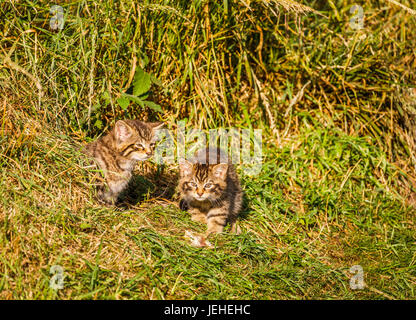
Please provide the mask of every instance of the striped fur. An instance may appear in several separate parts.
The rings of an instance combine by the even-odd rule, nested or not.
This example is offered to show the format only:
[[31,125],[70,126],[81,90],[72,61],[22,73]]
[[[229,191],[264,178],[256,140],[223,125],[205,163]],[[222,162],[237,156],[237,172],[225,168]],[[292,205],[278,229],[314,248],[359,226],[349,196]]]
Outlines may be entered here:
[[212,233],[222,232],[226,224],[230,223],[233,229],[236,220],[242,205],[242,192],[239,179],[233,165],[226,159],[220,156],[220,149],[206,149],[198,152],[192,161],[180,160],[180,171],[179,190],[181,199],[185,201],[192,215],[192,219],[196,221],[207,223],[207,236]]
[[160,122],[154,123],[147,123],[137,120],[118,120],[114,128],[106,135],[87,145],[85,149],[85,153],[94,159],[103,173],[107,185],[99,186],[98,195],[99,199],[105,203],[110,204],[115,204],[121,191],[125,189],[132,176],[132,172],[137,162],[146,160],[152,156],[155,144],[155,130],[164,125]]

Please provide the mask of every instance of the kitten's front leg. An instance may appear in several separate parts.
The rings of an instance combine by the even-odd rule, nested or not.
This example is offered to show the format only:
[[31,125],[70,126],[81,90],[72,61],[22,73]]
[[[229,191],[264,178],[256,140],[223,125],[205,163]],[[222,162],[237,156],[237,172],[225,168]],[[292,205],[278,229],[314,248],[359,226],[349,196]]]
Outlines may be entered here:
[[100,188],[97,193],[98,200],[101,202],[106,205],[110,205],[110,206],[115,204],[117,200],[118,195],[114,195],[112,191],[110,190],[104,190],[104,188]]
[[99,199],[105,203],[106,204],[111,205],[115,205],[118,199],[118,197],[122,190],[127,186],[128,182],[128,180],[124,179],[119,179],[121,180],[116,180],[108,182],[108,187],[109,189],[107,191],[101,190],[98,193]]
[[199,209],[190,207],[189,211],[191,214],[191,219],[194,221],[203,223],[207,223],[206,215],[199,210]]
[[207,238],[211,233],[219,233],[223,231],[226,224],[227,224],[228,212],[225,208],[214,208],[209,211],[206,217],[207,221],[207,229],[206,234]]

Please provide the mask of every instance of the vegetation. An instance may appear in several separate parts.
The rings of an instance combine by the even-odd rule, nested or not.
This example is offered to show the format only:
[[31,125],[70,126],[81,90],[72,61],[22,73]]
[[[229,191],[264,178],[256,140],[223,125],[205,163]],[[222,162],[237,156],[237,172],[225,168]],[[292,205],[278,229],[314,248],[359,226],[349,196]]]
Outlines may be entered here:
[[[391,1],[359,1],[365,17],[361,30],[352,28],[350,19],[359,16],[349,9],[357,2],[344,0],[297,2],[293,1],[182,1],[85,0],[57,1],[64,11],[64,29],[51,30],[50,20],[58,13],[51,10],[50,1],[0,1],[0,166],[0,299],[414,299],[416,279],[415,254],[415,182],[416,52],[416,15]],[[187,128],[240,128],[263,129],[263,164],[261,174],[248,177],[239,167],[246,203],[239,222],[241,234],[224,233],[213,238],[214,249],[193,248],[184,236],[185,229],[203,233],[205,226],[191,221],[189,215],[176,206],[174,192],[178,165],[160,167],[153,163],[139,164],[132,199],[120,208],[104,207],[95,201],[94,174],[81,154],[79,149],[123,118],[165,121],[174,132],[178,120],[187,120]],[[351,266],[362,265],[366,287],[360,291],[350,289]],[[65,274],[63,290],[50,288],[52,265],[61,265]],[[411,7],[411,1],[401,0],[402,6]]]

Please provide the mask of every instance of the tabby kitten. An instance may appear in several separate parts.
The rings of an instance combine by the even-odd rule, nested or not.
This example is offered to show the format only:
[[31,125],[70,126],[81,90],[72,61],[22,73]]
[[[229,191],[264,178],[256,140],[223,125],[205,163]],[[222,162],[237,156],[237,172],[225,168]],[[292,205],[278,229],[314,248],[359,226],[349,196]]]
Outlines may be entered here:
[[114,128],[106,135],[87,145],[84,151],[88,155],[94,159],[102,171],[107,185],[106,189],[104,185],[99,187],[98,192],[98,196],[100,200],[107,204],[116,204],[119,194],[125,189],[132,176],[132,172],[137,161],[143,161],[148,159],[152,156],[155,146],[155,131],[163,126],[162,122],[148,123],[137,120],[118,120]]
[[180,169],[179,192],[182,200],[188,205],[188,210],[192,215],[192,220],[207,223],[207,227],[206,236],[212,233],[217,233],[222,232],[226,224],[229,222],[234,230],[234,225],[242,205],[242,192],[239,180],[234,167],[225,157],[225,153],[220,149],[207,148],[199,151],[191,161],[181,160],[179,165]]

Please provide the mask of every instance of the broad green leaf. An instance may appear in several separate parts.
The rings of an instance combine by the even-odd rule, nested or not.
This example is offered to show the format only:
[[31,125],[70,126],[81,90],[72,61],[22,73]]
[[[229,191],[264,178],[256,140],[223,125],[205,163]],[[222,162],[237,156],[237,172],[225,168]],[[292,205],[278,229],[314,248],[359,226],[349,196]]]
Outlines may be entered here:
[[142,100],[146,100],[148,98],[149,94],[150,93],[146,93],[146,94],[140,96],[141,101]]
[[140,96],[144,94],[150,90],[151,84],[151,79],[150,74],[146,73],[144,70],[139,67],[137,67],[134,77],[133,82],[133,95],[136,96]]
[[154,110],[155,111],[159,112],[163,112],[163,111],[160,105],[155,103],[151,101],[143,101],[144,104],[148,107]]
[[129,99],[132,101],[137,103],[138,104],[143,108],[144,108],[144,101],[140,98],[132,95],[128,95]]
[[130,101],[130,100],[127,96],[123,94],[122,96],[117,99],[117,102],[123,110],[126,110],[129,105]]

